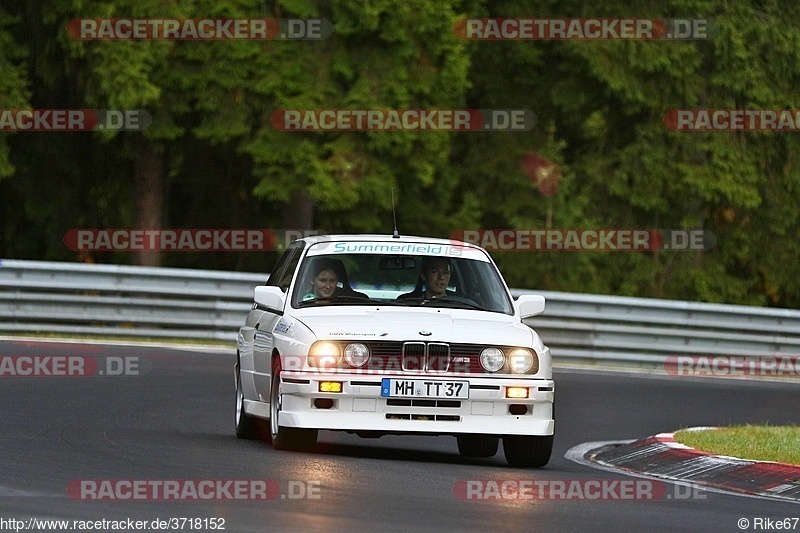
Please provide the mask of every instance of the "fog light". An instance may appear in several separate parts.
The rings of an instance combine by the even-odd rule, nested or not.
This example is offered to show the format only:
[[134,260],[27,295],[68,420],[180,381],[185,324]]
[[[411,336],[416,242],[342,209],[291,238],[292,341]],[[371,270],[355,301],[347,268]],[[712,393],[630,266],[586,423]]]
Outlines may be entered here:
[[342,382],[329,381],[319,382],[319,392],[323,392],[340,393],[342,392]]
[[318,409],[329,409],[333,407],[334,403],[333,399],[325,398],[318,398],[314,400],[314,407]]
[[529,389],[526,387],[506,387],[505,398],[529,398]]
[[512,415],[520,416],[528,413],[528,406],[521,404],[513,404],[509,406],[509,413]]

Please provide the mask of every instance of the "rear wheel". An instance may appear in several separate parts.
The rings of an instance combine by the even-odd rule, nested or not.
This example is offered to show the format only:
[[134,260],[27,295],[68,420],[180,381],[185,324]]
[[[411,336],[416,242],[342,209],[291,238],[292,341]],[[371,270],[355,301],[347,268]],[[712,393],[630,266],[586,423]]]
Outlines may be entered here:
[[553,444],[554,436],[537,436],[505,435],[503,438],[503,444],[504,454],[507,461],[511,466],[520,467],[543,467],[548,463],[551,456]]
[[466,457],[478,457],[482,458],[493,457],[497,453],[499,445],[499,437],[494,435],[483,435],[468,434],[457,436],[458,449],[461,456]]
[[316,443],[318,430],[314,429],[281,427],[279,424],[279,416],[282,406],[282,397],[280,388],[281,382],[280,376],[282,371],[280,357],[275,357],[273,362],[271,387],[270,396],[270,423],[272,443],[275,448],[281,450],[292,450],[301,451],[311,449]]

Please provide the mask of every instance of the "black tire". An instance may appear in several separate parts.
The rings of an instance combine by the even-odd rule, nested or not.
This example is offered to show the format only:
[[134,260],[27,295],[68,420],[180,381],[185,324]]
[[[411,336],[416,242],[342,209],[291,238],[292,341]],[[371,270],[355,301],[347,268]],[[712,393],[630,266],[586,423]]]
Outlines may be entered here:
[[279,414],[281,409],[280,386],[280,375],[282,370],[281,366],[280,357],[275,357],[273,361],[272,376],[270,396],[270,430],[273,447],[279,450],[305,451],[313,448],[316,443],[318,434],[318,430],[314,429],[281,427],[279,424]]
[[247,414],[244,409],[244,400],[239,366],[238,363],[235,367],[236,397],[235,428],[235,435],[241,439],[257,439],[267,437],[268,433],[265,429],[262,421]]
[[461,456],[466,457],[484,458],[493,457],[497,453],[499,446],[499,437],[495,435],[466,434],[457,436],[458,449]]
[[537,468],[544,467],[549,461],[552,451],[554,436],[533,436],[505,435],[503,438],[503,447],[506,460],[510,466],[528,468],[532,467]]

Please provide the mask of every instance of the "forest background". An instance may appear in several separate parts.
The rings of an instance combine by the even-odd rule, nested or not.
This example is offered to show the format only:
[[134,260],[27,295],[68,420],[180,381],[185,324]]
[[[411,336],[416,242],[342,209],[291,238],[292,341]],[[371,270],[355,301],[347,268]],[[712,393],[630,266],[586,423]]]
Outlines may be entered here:
[[[76,228],[321,228],[328,232],[392,232],[391,188],[395,190],[400,233],[448,238],[453,231],[480,228],[545,229],[638,228],[703,229],[718,237],[713,249],[690,252],[498,252],[493,254],[511,287],[800,308],[800,177],[798,132],[675,132],[665,127],[664,116],[669,109],[800,109],[800,4],[794,0],[610,0],[595,4],[576,1],[470,0],[0,0],[0,109],[147,109],[154,121],[142,132],[0,132],[0,258],[149,265],[268,272],[278,253],[77,253],[64,246],[64,233]],[[537,127],[526,132],[286,132],[273,129],[269,118],[276,109],[529,109],[537,115]],[[66,34],[67,22],[84,18],[326,18],[333,26],[332,37],[318,41],[77,41]],[[471,41],[459,39],[452,26],[464,17],[604,17],[709,19],[715,27],[710,39],[679,41]],[[556,163],[562,179],[543,193],[521,163],[532,156]]]

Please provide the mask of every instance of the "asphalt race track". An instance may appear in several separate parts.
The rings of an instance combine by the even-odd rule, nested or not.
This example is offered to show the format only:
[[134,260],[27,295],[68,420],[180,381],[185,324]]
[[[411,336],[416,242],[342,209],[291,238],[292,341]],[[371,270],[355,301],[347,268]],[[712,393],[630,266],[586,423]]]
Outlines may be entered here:
[[[655,501],[464,500],[453,489],[465,480],[630,480],[635,478],[582,466],[563,458],[569,448],[590,441],[634,439],[690,426],[759,422],[800,424],[800,384],[713,379],[697,380],[589,371],[561,370],[556,373],[557,416],[555,450],[549,466],[539,470],[520,470],[506,466],[501,450],[493,459],[461,459],[453,437],[386,437],[368,440],[342,433],[322,432],[316,453],[278,452],[263,442],[238,440],[233,433],[234,385],[232,370],[233,351],[218,353],[159,348],[1,341],[0,356],[85,356],[96,358],[103,370],[107,358],[134,358],[140,375],[77,377],[0,377],[1,426],[0,519],[145,520],[180,518],[224,518],[225,531],[379,531],[616,531],[740,531],[737,519],[774,518],[800,517],[800,506],[791,503],[705,492],[693,499],[662,498]],[[122,480],[268,480],[281,491],[269,500],[208,501],[86,501],[67,491],[82,480]]]

